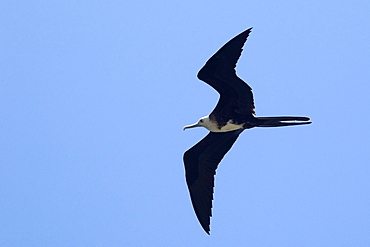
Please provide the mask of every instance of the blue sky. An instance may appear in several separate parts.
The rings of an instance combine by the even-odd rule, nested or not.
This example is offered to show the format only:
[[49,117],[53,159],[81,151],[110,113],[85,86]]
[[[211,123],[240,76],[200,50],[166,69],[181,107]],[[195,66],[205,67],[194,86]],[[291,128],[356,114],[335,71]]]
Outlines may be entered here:
[[[369,152],[370,30],[369,1],[160,1],[5,1],[1,2],[0,31],[0,135],[0,246],[301,246],[370,246],[370,157]],[[295,115],[311,117],[313,124],[309,126],[252,129],[244,132],[217,169],[214,206],[210,236],[205,234],[194,215],[185,182],[182,153],[200,140],[208,131],[200,128],[183,132],[182,127],[209,113],[217,103],[218,95],[214,90],[196,78],[196,74],[210,56],[231,38],[250,26],[254,27],[237,67],[238,75],[253,87],[257,116]]]

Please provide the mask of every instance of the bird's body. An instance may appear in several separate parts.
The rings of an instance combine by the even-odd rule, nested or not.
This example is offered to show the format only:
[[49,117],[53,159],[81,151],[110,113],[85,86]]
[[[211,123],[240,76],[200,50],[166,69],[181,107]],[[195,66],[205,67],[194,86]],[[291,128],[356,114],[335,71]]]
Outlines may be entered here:
[[189,190],[192,203],[196,214],[204,230],[209,234],[215,172],[219,163],[232,146],[244,129],[249,129],[255,127],[274,127],[306,124],[310,124],[308,117],[255,117],[254,105],[254,101],[251,87],[236,75],[235,68],[245,42],[252,28],[249,28],[229,41],[212,56],[198,73],[198,78],[204,81],[215,89],[220,94],[220,98],[214,110],[207,116],[201,118],[197,123],[183,127],[186,129],[196,127],[205,127],[211,132],[194,146],[185,152],[184,156],[184,160],[186,175],[186,180]]
[[[231,119],[228,120],[223,126],[219,126],[218,122],[215,120],[210,118],[209,116],[204,116],[206,117],[202,117],[196,124],[200,123],[201,126],[206,128],[212,132],[226,132],[238,129],[242,129],[244,124],[243,123],[239,124],[235,122]],[[185,128],[190,128],[187,126],[185,126]]]

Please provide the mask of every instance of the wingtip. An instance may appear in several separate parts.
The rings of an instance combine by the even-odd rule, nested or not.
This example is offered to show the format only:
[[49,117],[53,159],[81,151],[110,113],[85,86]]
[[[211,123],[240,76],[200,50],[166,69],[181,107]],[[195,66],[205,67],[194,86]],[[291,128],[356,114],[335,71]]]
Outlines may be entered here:
[[210,235],[210,217],[209,220],[206,222],[201,221],[199,218],[198,218],[200,224],[204,231],[209,235]]
[[254,27],[251,27],[247,29],[239,34],[239,36],[242,36],[247,35],[247,38],[251,32],[253,28]]
[[204,231],[209,235],[210,235],[210,230],[209,226],[207,227],[203,227]]

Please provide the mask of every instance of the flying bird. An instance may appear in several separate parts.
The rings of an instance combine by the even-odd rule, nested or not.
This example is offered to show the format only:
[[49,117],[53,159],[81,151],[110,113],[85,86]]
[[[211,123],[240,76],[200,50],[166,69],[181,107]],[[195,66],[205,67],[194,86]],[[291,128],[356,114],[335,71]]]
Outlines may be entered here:
[[235,67],[243,49],[243,47],[252,29],[253,28],[249,28],[232,39],[217,51],[206,63],[198,73],[197,77],[215,89],[220,95],[218,103],[212,112],[208,115],[199,119],[197,123],[190,125],[184,127],[184,130],[195,127],[204,127],[210,131],[203,139],[184,153],[183,159],[185,167],[185,173],[186,181],[190,194],[191,201],[196,215],[202,227],[208,235],[210,232],[210,218],[212,215],[212,204],[213,196],[214,178],[218,165],[243,131],[255,127],[275,127],[310,124],[308,117],[294,117],[290,116],[278,117],[255,117],[255,106],[251,87],[236,75]]

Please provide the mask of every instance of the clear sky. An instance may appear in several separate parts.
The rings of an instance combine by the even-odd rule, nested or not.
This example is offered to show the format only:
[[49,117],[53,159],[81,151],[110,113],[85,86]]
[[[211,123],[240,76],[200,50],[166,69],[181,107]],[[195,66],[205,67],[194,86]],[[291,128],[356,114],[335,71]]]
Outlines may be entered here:
[[[261,247],[370,246],[370,111],[370,1],[194,1],[29,1],[5,0],[0,3],[0,118],[0,247],[59,246],[252,246]],[[210,56],[230,39],[250,26],[254,26],[237,67],[238,75],[253,87],[257,116],[295,115],[312,117],[313,125],[281,128],[256,128],[244,132],[221,163],[217,171],[214,206],[210,237],[203,231],[194,214],[185,182],[182,154],[207,134],[207,130],[202,128],[183,131],[182,127],[211,112],[219,97],[213,89],[196,78],[196,74]]]

